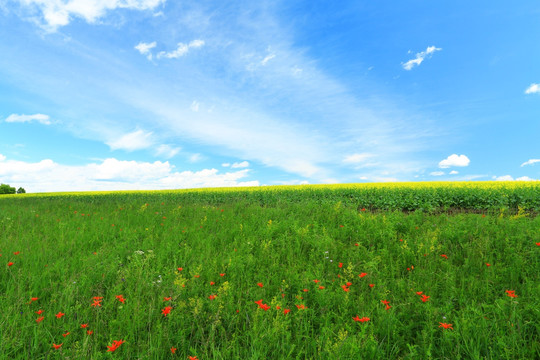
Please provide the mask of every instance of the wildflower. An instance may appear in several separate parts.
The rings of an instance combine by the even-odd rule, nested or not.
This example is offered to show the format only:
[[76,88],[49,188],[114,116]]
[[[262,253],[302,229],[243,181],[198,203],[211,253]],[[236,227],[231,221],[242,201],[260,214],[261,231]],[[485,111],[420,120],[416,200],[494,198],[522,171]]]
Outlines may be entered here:
[[67,337],[70,333],[71,332],[67,332],[61,335],[64,337]]
[[114,352],[121,344],[125,342],[126,341],[121,340],[117,341],[118,340],[114,340],[112,345],[111,346],[107,346],[109,349],[108,348],[107,352]]
[[53,343],[53,348],[57,350],[64,344],[61,344],[57,345]]
[[162,309],[162,314],[165,316],[167,316],[170,312],[172,308],[173,307],[167,306],[169,307],[164,307],[166,308]]
[[486,266],[489,267],[492,265],[488,263],[487,264],[486,262]]
[[36,297],[32,297],[29,303],[29,304],[33,302],[34,301],[36,301],[40,298]]
[[515,291],[513,290],[505,290],[505,291],[509,297],[515,298],[519,297],[515,294]]
[[438,323],[440,324],[439,327],[442,327],[444,329],[451,329],[453,330],[452,324],[442,323]]
[[20,253],[20,251],[16,251],[15,253],[14,251],[14,255],[19,255]]
[[41,309],[35,312],[35,313],[39,315],[41,315],[43,312],[43,310]]
[[215,285],[215,282],[211,281],[210,284],[211,285]]
[[200,360],[195,356],[191,357],[193,356],[189,356],[189,360]]
[[321,290],[326,288],[323,286],[319,286],[319,290],[320,288]]
[[172,297],[164,297],[164,299],[163,297],[164,301],[170,301]]
[[445,254],[441,254],[440,256],[446,259],[448,259],[448,256]]
[[353,320],[359,322],[365,322],[370,321],[370,318],[366,317],[359,318],[358,314],[356,317],[353,317]]
[[346,284],[349,288],[352,284],[351,282],[347,282]]
[[88,324],[81,324],[81,328],[87,328]]
[[422,302],[427,302],[430,296],[426,296],[425,293],[423,296],[422,294],[422,300],[421,298]]
[[93,333],[93,331],[92,330],[88,330],[87,333],[87,335],[92,335]]
[[422,295],[423,292],[421,291],[416,292],[417,295]]
[[227,274],[224,273],[220,273],[220,276],[223,277]]
[[314,280],[312,281],[316,283],[317,283],[321,282],[320,281],[316,279]]
[[90,305],[96,307],[98,306],[101,307],[101,300],[93,300],[93,303]]
[[37,324],[38,323],[41,322],[44,318],[44,316],[42,316],[36,319]]
[[210,295],[209,298],[210,300],[214,300],[216,297],[216,295]]
[[540,246],[540,242],[536,242],[536,245],[539,246]]
[[388,310],[392,307],[389,305],[390,302],[386,300],[381,300],[381,301],[385,306],[386,304],[386,310]]
[[366,276],[368,274],[364,272],[363,272],[357,276],[361,277],[359,278],[362,278]]
[[303,289],[304,292],[309,292],[309,290],[307,289]]
[[55,315],[58,319],[59,319],[65,315],[64,313],[60,312],[59,313]]
[[199,278],[201,276],[197,274],[198,275],[194,275],[195,278]]
[[357,243],[355,243],[355,246],[359,246],[359,244]]
[[343,264],[343,263],[340,262],[338,266],[340,268],[342,268]]
[[349,287],[345,286],[347,285],[343,285],[341,286],[345,292],[349,292]]
[[369,284],[370,288],[372,288],[376,285],[373,284]]
[[175,353],[177,349],[173,347],[172,346],[170,350],[172,351],[170,352],[174,354]]
[[296,307],[300,310],[306,309],[308,308],[304,306],[306,305],[301,304],[300,305],[296,305]]
[[123,295],[116,295],[115,297],[122,303],[124,304],[125,302],[125,298],[124,300]]
[[10,267],[15,263],[12,262],[8,262],[7,266]]
[[258,286],[262,288],[263,287],[263,283],[259,283],[261,282],[257,283]]
[[182,267],[178,267],[177,269],[178,271],[182,271],[184,269]]
[[290,309],[284,309],[283,313],[286,315],[287,314],[290,312]]

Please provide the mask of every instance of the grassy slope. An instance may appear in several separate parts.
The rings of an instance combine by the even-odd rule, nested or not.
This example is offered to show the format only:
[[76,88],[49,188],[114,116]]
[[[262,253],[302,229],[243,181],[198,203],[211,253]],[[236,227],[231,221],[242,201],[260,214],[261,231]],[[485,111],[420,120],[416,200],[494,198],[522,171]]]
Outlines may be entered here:
[[[457,215],[390,212],[372,213],[331,201],[275,202],[265,206],[251,202],[229,201],[217,207],[155,194],[106,196],[102,197],[29,197],[0,200],[0,251],[4,269],[0,271],[0,331],[4,358],[122,358],[256,358],[452,358],[532,358],[540,356],[539,329],[539,217],[502,215],[498,213]],[[106,352],[113,340],[126,340],[114,353]],[[103,296],[102,307],[91,307],[93,296]],[[271,308],[266,312],[254,302],[260,299]],[[439,328],[440,323],[451,323],[454,330]],[[366,323],[352,320],[356,316],[371,318]],[[167,305],[173,308],[165,318],[161,312]],[[423,303],[417,290],[431,297]],[[505,290],[514,290],[517,298],[509,297]],[[115,296],[122,294],[126,300],[123,305]],[[380,300],[390,301],[389,311]],[[59,350],[52,349],[52,344],[63,344]],[[57,312],[66,314],[57,320]],[[178,348],[173,356],[170,347]],[[30,303],[31,296],[40,298]]]

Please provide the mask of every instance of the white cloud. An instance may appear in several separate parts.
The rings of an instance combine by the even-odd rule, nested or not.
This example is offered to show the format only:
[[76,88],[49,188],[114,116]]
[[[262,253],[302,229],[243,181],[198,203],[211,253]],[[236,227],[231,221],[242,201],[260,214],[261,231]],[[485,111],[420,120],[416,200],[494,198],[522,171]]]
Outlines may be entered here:
[[146,132],[142,130],[136,130],[136,131],[126,134],[116,139],[106,142],[112,150],[116,150],[120,149],[130,151],[138,150],[148,148],[154,143],[151,140],[152,132]]
[[162,156],[168,159],[169,159],[175,156],[182,149],[179,147],[173,147],[169,145],[165,144],[160,144],[162,145],[157,146],[155,152],[157,156]]
[[188,162],[195,163],[203,160],[204,158],[201,154],[198,153],[191,155],[188,160],[190,161]]
[[406,70],[411,70],[413,67],[418,66],[423,62],[425,58],[430,58],[435,51],[439,51],[443,49],[442,48],[438,48],[434,46],[430,46],[424,51],[420,52],[416,54],[416,58],[410,60],[405,63],[402,63],[402,67]]
[[77,17],[82,18],[89,23],[94,23],[109,11],[119,8],[137,10],[152,10],[167,0],[68,0],[20,0],[19,3],[23,6],[31,10],[37,10],[41,15],[39,21],[48,31],[55,31],[59,27],[64,26],[69,24],[73,17]]
[[272,59],[276,57],[276,55],[274,54],[270,54],[268,55],[261,61],[261,65],[265,66],[268,62],[269,61]]
[[469,165],[470,161],[467,156],[463,155],[452,154],[447,158],[439,162],[439,167],[442,168],[447,168],[453,166],[464,167]]
[[534,83],[533,83],[525,90],[525,94],[527,94],[540,93],[540,84]]
[[494,180],[497,181],[512,181],[515,179],[510,175],[506,175],[502,176],[494,177]]
[[223,167],[230,167],[231,164],[229,163],[224,163],[220,165]]
[[452,170],[449,174],[451,175],[455,175],[459,173],[458,171]]
[[430,175],[433,176],[441,176],[446,174],[442,171],[434,171],[436,172],[431,172]]
[[6,156],[5,156],[1,154],[0,155],[0,162],[1,162],[5,160],[6,160]]
[[196,101],[193,101],[191,105],[190,104],[190,108],[193,112],[197,112],[199,111],[200,103]]
[[112,190],[140,190],[212,187],[259,186],[259,181],[238,181],[248,176],[248,169],[221,174],[215,169],[205,169],[198,171],[178,171],[168,162],[149,162],[123,161],[111,158],[98,163],[91,163],[80,166],[69,166],[56,163],[49,159],[34,163],[11,160],[6,160],[4,156],[0,170],[2,181],[17,187],[21,186],[30,192],[81,191]]
[[188,53],[190,49],[194,48],[198,48],[202,47],[205,43],[203,40],[194,40],[189,43],[190,44],[178,43],[177,45],[177,49],[173,51],[169,52],[162,51],[157,54],[157,58],[163,58],[163,57],[171,59],[175,59],[183,56]]
[[540,159],[531,159],[527,161],[522,164],[521,163],[521,167],[528,165],[531,165],[535,163],[540,162]]
[[24,115],[12,114],[7,117],[5,121],[8,122],[29,122],[36,121],[42,124],[46,125],[50,125],[51,123],[50,118],[48,115],[42,114]]
[[539,180],[531,178],[527,176],[523,176],[518,178],[517,177],[516,181],[539,181]]
[[141,42],[137,45],[134,48],[138,50],[142,55],[146,55],[148,60],[152,61],[153,56],[150,50],[155,47],[156,47],[157,43],[155,41],[151,43],[147,43]]
[[242,162],[238,163],[231,164],[231,168],[242,168],[249,167],[249,162],[245,161]]

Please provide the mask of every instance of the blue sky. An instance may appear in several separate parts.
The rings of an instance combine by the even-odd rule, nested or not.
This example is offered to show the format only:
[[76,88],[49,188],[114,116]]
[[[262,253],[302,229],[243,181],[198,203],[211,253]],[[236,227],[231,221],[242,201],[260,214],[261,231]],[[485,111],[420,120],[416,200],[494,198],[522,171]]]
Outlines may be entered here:
[[32,192],[51,191],[187,188],[219,186],[407,181],[474,180],[540,180],[540,4],[536,1],[465,1],[443,2],[421,1],[279,1],[63,0],[0,0],[0,181]]

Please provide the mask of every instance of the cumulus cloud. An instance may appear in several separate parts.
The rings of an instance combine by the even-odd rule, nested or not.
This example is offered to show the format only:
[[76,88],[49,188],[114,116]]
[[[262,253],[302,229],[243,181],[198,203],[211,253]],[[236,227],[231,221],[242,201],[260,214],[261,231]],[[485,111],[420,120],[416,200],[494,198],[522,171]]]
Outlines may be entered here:
[[527,94],[540,93],[540,84],[534,83],[533,83],[525,90],[525,94]]
[[447,158],[439,162],[439,167],[442,168],[446,168],[454,166],[460,167],[464,167],[469,165],[470,161],[466,155],[462,155],[452,154]]
[[203,40],[194,40],[189,43],[190,44],[178,43],[177,45],[177,49],[173,51],[169,52],[162,51],[157,54],[157,58],[163,58],[163,57],[171,59],[175,59],[183,56],[188,53],[190,49],[194,48],[198,48],[202,47],[205,43]]
[[449,174],[451,175],[455,175],[459,173],[458,171],[452,170]]
[[29,122],[36,121],[40,123],[45,125],[49,125],[51,124],[50,117],[47,115],[37,113],[39,114],[27,115],[21,114],[23,115],[13,114],[9,115],[5,120],[7,122]]
[[535,163],[540,162],[540,159],[531,159],[527,161],[522,164],[521,163],[521,167],[534,164]]
[[443,49],[442,48],[438,48],[434,46],[430,46],[424,51],[420,52],[416,54],[416,58],[406,61],[408,62],[402,63],[402,65],[403,69],[407,70],[411,70],[413,67],[418,66],[427,58],[431,57],[435,51],[439,51]]
[[523,176],[515,179],[510,175],[505,175],[503,176],[493,176],[493,179],[496,181],[538,181],[538,180],[531,178],[527,176]]
[[147,59],[151,61],[153,57],[151,50],[152,48],[156,47],[157,43],[155,41],[151,43],[147,43],[141,42],[137,45],[134,48],[138,50],[142,55],[146,55]]
[[40,14],[39,20],[43,27],[51,31],[55,31],[59,27],[68,25],[74,17],[82,18],[89,23],[94,23],[100,18],[106,15],[107,12],[119,8],[135,10],[152,10],[166,1],[164,0],[68,0],[19,0],[21,6],[36,12]]
[[233,163],[231,166],[231,168],[242,168],[249,167],[249,162],[245,161],[238,163]]
[[221,166],[224,167],[230,167],[231,164],[229,163],[222,163]]
[[217,169],[205,169],[198,171],[178,171],[168,162],[157,161],[153,162],[124,161],[110,158],[98,163],[92,163],[80,166],[70,166],[59,164],[49,159],[33,163],[13,160],[7,160],[5,156],[0,155],[0,176],[4,182],[17,186],[22,186],[29,192],[80,191],[113,190],[140,190],[212,187],[259,186],[259,181],[239,181],[249,176],[249,169],[220,174]]
[[120,149],[130,151],[138,150],[148,148],[154,143],[151,140],[152,132],[146,132],[142,130],[136,130],[136,131],[123,135],[118,138],[108,141],[107,144],[112,150],[116,150]]
[[445,174],[443,171],[434,171],[436,172],[431,172],[430,175],[433,176],[441,176]]

